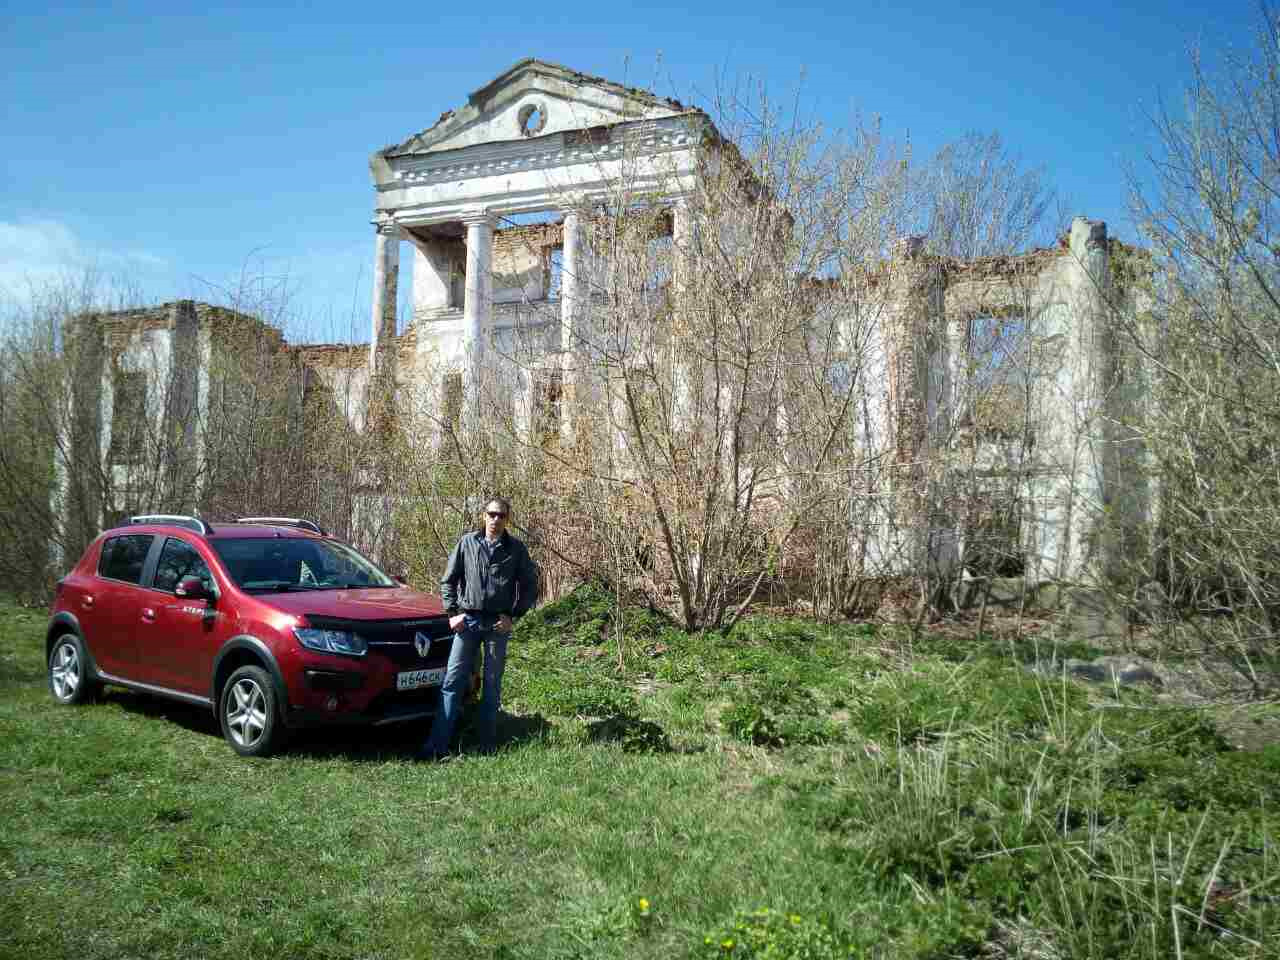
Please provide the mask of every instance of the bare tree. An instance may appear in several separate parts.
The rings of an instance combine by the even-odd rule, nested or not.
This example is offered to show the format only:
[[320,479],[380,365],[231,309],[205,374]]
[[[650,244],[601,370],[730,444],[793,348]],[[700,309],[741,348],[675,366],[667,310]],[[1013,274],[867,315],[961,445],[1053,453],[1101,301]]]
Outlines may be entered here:
[[1163,585],[1173,603],[1190,612],[1227,615],[1192,622],[1203,639],[1226,639],[1243,670],[1255,679],[1250,659],[1261,651],[1273,651],[1280,622],[1280,323],[1280,57],[1280,20],[1274,10],[1263,9],[1253,54],[1225,59],[1221,71],[1212,74],[1196,54],[1181,110],[1162,109],[1152,120],[1157,144],[1148,157],[1149,169],[1133,178],[1133,211],[1151,247],[1150,310],[1127,317],[1127,332],[1155,373],[1140,432],[1160,485],[1154,554],[1138,575]]
[[184,301],[141,307],[136,294],[88,274],[35,289],[7,306],[0,335],[0,518],[4,547],[0,552],[0,582],[28,596],[42,596],[103,526],[132,513],[198,511],[215,518],[266,512],[313,516],[347,534],[369,443],[344,414],[365,400],[334,396],[355,384],[308,384],[299,353],[286,347],[279,330],[259,318],[272,315],[272,304],[235,299],[238,309]]
[[885,236],[874,227],[890,219],[897,168],[873,130],[841,142],[789,123],[766,103],[725,103],[716,118],[722,134],[707,140],[693,186],[674,204],[655,204],[622,180],[604,207],[585,212],[591,257],[580,269],[592,292],[587,317],[568,350],[571,423],[591,411],[605,420],[605,437],[578,449],[593,476],[632,494],[607,496],[603,501],[644,507],[649,529],[627,531],[642,540],[631,555],[653,555],[647,590],[654,601],[667,604],[687,629],[732,626],[770,578],[776,578],[797,536],[826,492],[818,480],[849,452],[857,410],[855,389],[865,340],[854,327],[873,312],[856,308],[872,292],[860,275],[884,250]]
[[1006,255],[1052,239],[1044,234],[1047,215],[1056,197],[1043,167],[1027,168],[1009,150],[998,132],[983,134],[972,132],[943,146],[916,174],[915,190],[919,207],[919,221],[929,249],[937,254],[969,260],[989,256]]

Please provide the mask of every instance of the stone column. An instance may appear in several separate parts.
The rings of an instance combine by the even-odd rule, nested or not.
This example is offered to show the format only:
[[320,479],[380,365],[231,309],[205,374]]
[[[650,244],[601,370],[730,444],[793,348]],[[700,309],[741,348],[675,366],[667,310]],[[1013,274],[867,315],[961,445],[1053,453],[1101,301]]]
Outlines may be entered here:
[[946,337],[946,364],[948,384],[948,401],[950,416],[949,426],[952,436],[960,425],[972,421],[973,411],[973,364],[971,339],[974,317],[963,310],[959,316],[948,316],[945,321]]
[[464,219],[466,227],[466,269],[463,335],[465,382],[464,392],[468,407],[473,407],[478,399],[478,391],[485,362],[486,340],[491,324],[492,296],[492,262],[494,218],[486,212]]
[[886,418],[889,427],[888,476],[882,479],[885,508],[885,527],[870,553],[886,572],[919,574],[944,579],[950,575],[956,559],[956,532],[942,496],[946,491],[944,470],[948,454],[950,406],[946,334],[940,266],[936,258],[925,254],[923,237],[908,237],[898,243],[890,269],[888,302],[885,317],[884,342],[888,408]]
[[1105,434],[1108,397],[1110,390],[1105,323],[1106,300],[1109,289],[1109,258],[1106,223],[1078,217],[1072,221],[1069,242],[1072,269],[1068,281],[1069,301],[1072,313],[1072,330],[1066,342],[1075,418],[1071,431],[1074,448],[1074,492],[1069,533],[1073,556],[1067,576],[1083,575],[1091,560],[1106,561],[1101,554],[1101,512],[1107,498],[1106,482],[1107,438]]
[[[672,206],[672,274],[671,281],[674,304],[673,321],[677,328],[675,343],[679,343],[680,331],[687,330],[694,321],[692,316],[693,306],[689,292],[696,234],[696,228],[688,197],[678,197]],[[694,416],[693,384],[683,359],[674,352],[670,359],[672,376],[673,422],[690,425]]]
[[112,474],[109,456],[112,401],[111,366],[103,328],[95,314],[83,314],[67,320],[63,328],[65,356],[72,371],[65,394],[64,419],[54,454],[55,477],[50,506],[56,529],[51,545],[51,560],[56,576],[66,574],[66,564],[73,564],[100,530],[103,523],[102,485],[94,480],[104,472]]
[[1068,614],[1072,631],[1084,638],[1125,633],[1127,620],[1117,594],[1125,574],[1127,551],[1139,548],[1134,533],[1140,518],[1136,515],[1142,498],[1133,493],[1143,483],[1137,458],[1122,437],[1131,411],[1126,408],[1127,391],[1120,379],[1120,348],[1111,316],[1112,284],[1106,223],[1077,216],[1071,226],[1065,283],[1070,315],[1065,340],[1064,372],[1069,383],[1068,404],[1059,413],[1070,458],[1065,522],[1059,531],[1061,575],[1075,586],[1069,591]]
[[376,225],[375,254],[373,278],[372,328],[370,354],[370,370],[371,378],[377,373],[380,349],[388,346],[395,335],[398,291],[400,229],[395,223],[385,223]]
[[673,282],[677,291],[682,290],[689,280],[689,265],[692,259],[695,236],[695,225],[687,196],[676,199],[672,208]]
[[166,502],[181,506],[185,510],[195,510],[197,503],[198,472],[196,466],[197,425],[202,411],[197,409],[198,374],[201,355],[199,322],[194,302],[190,300],[179,300],[170,307],[170,385],[166,398],[165,420],[171,426],[165,437],[165,474],[162,481]]
[[565,213],[562,235],[563,252],[560,283],[561,303],[562,416],[566,435],[570,433],[576,420],[586,386],[585,369],[588,352],[584,343],[583,314],[584,292],[588,290],[587,279],[582,272],[585,262],[583,246],[584,240],[580,214],[574,209]]
[[375,256],[373,283],[372,323],[366,403],[366,424],[379,425],[390,411],[389,406],[394,385],[394,342],[396,327],[400,240],[402,231],[394,222],[376,223]]

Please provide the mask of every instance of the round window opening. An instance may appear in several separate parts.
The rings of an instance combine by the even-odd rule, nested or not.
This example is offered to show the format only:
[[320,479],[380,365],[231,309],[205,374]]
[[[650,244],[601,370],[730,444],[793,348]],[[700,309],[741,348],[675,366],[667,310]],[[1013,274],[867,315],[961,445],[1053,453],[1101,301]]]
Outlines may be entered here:
[[518,122],[521,134],[526,137],[531,137],[540,133],[546,125],[546,110],[542,104],[531,103],[521,107],[518,113]]

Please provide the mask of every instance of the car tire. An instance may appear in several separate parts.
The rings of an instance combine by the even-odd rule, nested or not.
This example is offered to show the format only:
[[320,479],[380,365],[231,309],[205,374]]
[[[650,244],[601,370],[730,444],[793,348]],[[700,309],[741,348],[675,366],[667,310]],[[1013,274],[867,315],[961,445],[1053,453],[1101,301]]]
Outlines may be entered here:
[[241,756],[252,757],[268,756],[282,745],[285,731],[280,718],[275,690],[269,674],[259,666],[243,666],[232,673],[221,691],[218,714],[222,733],[233,750]]
[[56,639],[51,650],[48,663],[48,679],[50,692],[58,702],[69,705],[83,703],[94,698],[101,687],[100,683],[91,676],[88,659],[82,641],[75,633],[65,633]]

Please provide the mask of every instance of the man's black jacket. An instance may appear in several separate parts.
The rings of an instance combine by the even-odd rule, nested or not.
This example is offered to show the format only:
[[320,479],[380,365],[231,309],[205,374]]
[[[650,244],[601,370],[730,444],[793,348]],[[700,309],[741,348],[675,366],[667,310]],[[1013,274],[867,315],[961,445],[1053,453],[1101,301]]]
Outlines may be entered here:
[[508,614],[515,620],[536,605],[539,588],[538,572],[524,544],[505,531],[486,560],[484,532],[474,531],[463,536],[451,553],[441,583],[441,595],[447,612],[453,614],[463,611],[480,611],[493,614]]

